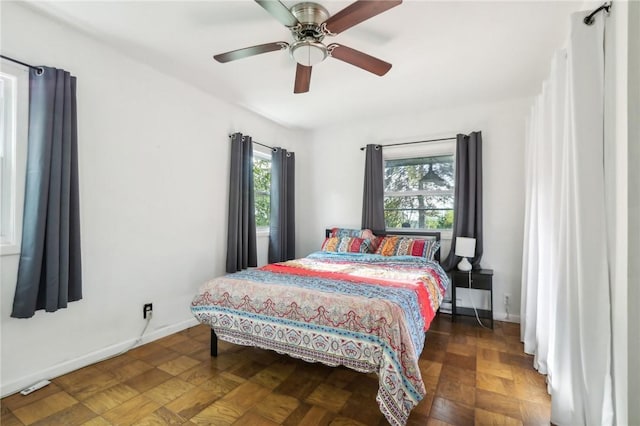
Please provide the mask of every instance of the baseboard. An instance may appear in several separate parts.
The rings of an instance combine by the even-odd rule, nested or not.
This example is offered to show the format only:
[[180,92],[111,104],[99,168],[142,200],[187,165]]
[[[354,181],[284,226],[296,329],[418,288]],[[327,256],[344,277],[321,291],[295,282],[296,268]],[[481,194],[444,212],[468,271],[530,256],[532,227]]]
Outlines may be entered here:
[[[120,353],[129,349],[133,349],[132,345],[136,342],[137,338],[134,338],[90,353],[79,357],[53,366],[8,383],[2,383],[0,386],[0,397],[4,397],[17,392],[42,380],[49,380],[120,354]],[[159,339],[199,324],[195,318],[190,319],[155,330],[144,336],[141,341],[136,347]]]

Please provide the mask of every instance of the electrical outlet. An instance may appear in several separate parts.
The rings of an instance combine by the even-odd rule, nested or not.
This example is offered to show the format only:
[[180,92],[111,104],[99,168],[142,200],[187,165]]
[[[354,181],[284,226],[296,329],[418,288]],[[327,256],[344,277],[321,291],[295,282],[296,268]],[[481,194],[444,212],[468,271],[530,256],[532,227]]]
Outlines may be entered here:
[[145,303],[143,307],[143,319],[147,319],[147,315],[151,315],[152,313],[153,307],[152,303]]
[[510,295],[508,294],[504,294],[504,304],[507,306],[509,306],[510,299]]

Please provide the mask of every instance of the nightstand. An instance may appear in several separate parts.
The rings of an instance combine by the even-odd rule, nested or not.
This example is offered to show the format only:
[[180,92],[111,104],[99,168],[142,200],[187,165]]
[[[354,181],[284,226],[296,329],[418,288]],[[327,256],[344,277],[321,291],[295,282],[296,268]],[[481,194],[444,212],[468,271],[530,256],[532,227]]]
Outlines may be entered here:
[[[477,309],[478,317],[484,319],[489,319],[493,330],[493,307],[492,284],[493,270],[483,269],[470,271],[471,275],[471,287],[472,289],[489,291],[490,309]],[[457,307],[456,298],[456,288],[469,288],[469,272],[455,270],[451,272],[452,286],[452,321],[455,321],[456,315],[471,316],[475,316],[474,308],[462,307]]]

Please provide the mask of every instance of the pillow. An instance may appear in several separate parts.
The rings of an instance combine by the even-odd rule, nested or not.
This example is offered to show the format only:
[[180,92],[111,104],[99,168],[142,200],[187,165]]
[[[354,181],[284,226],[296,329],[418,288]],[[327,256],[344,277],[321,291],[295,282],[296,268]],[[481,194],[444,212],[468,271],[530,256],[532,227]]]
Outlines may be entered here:
[[384,236],[374,253],[386,256],[400,256],[407,255],[411,256],[424,257],[432,261],[435,255],[441,244],[435,240],[429,240],[416,238],[395,236]]
[[356,237],[327,237],[322,245],[321,250],[328,252],[353,253],[369,253],[373,252],[370,240]]
[[370,241],[371,254],[378,248],[379,237],[375,236],[370,229],[361,229],[339,228],[332,228],[330,233],[330,237],[355,237],[368,240]]

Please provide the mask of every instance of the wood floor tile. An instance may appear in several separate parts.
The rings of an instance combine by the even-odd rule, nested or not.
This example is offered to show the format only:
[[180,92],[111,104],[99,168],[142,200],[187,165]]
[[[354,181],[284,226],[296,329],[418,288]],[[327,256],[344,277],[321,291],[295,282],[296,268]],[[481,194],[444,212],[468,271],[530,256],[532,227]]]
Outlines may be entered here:
[[425,423],[421,423],[421,425],[432,426],[456,426],[449,423],[442,421],[438,419],[433,418],[429,418],[427,422]]
[[101,417],[96,417],[82,424],[82,426],[112,426],[110,422]]
[[497,393],[488,391],[481,389],[476,389],[476,407],[488,411],[505,415],[505,416],[521,420],[521,415],[519,401],[513,399]]
[[74,426],[79,426],[92,419],[97,417],[95,413],[82,404],[78,403],[67,408],[34,423],[33,426],[57,425]]
[[426,376],[430,376],[439,377],[441,373],[442,369],[442,363],[435,362],[423,359],[419,359],[419,364],[420,370],[423,378]]
[[474,425],[475,413],[473,408],[464,404],[452,401],[439,397],[435,397],[432,404],[430,417],[455,425],[465,426],[468,425]]
[[459,355],[470,357],[475,357],[476,355],[477,348],[475,345],[471,345],[459,343],[455,343],[450,341],[447,346],[446,352],[453,353]]
[[131,425],[157,410],[161,405],[143,395],[139,395],[112,409],[101,415],[103,418],[115,425]]
[[253,361],[247,361],[246,363],[242,363],[235,366],[227,370],[230,373],[242,378],[247,379],[264,370],[265,366],[261,364],[257,363]]
[[24,426],[24,424],[19,420],[15,417],[15,415],[10,412],[6,413],[3,413],[0,418],[0,425],[5,426]]
[[134,359],[129,362],[120,366],[114,368],[110,370],[111,374],[120,381],[125,381],[141,374],[154,368],[153,366],[143,361]]
[[295,369],[295,366],[280,362],[276,362],[263,369],[252,376],[249,380],[268,388],[273,389],[277,387],[292,374]]
[[181,356],[182,354],[167,348],[161,345],[155,345],[155,350],[147,352],[144,352],[138,355],[137,358],[138,359],[156,367]]
[[548,425],[551,414],[550,404],[539,404],[526,401],[519,401],[521,416],[522,420],[525,425]]
[[174,377],[159,385],[145,392],[144,395],[162,405],[164,405],[177,398],[195,387],[195,386],[181,379]]
[[299,426],[325,426],[330,424],[332,420],[336,417],[336,414],[325,409],[321,407],[316,406],[312,406],[311,408],[302,419],[299,424]]
[[279,424],[263,417],[256,413],[252,412],[247,412],[233,424],[239,426],[243,425],[262,426],[278,426]]
[[[376,373],[359,373],[343,367],[333,368],[320,363],[309,363],[273,352],[219,341],[218,357],[211,357],[208,348],[210,328],[199,325],[137,348],[118,356],[54,379],[50,385],[27,396],[17,394],[6,397],[0,403],[0,424],[9,426],[29,424],[102,426],[115,424],[148,425],[278,425],[346,425],[389,426],[379,409],[376,399],[379,378]],[[427,394],[411,413],[407,425],[429,426],[503,424],[549,425],[550,399],[547,393],[545,377],[533,370],[533,358],[523,353],[519,337],[519,326],[496,322],[494,331],[481,328],[470,318],[451,323],[448,315],[437,315],[427,335],[424,350],[418,362]]]
[[450,400],[455,401],[471,406],[475,406],[476,386],[469,386],[453,381],[447,381],[439,382],[436,392],[436,396]]
[[513,418],[496,413],[477,408],[475,410],[475,423],[477,426],[492,425],[517,426],[522,426],[523,424],[521,420]]
[[160,407],[159,409],[135,422],[132,426],[154,426],[177,425],[182,425],[185,423],[184,419],[164,407]]
[[479,372],[476,375],[476,388],[494,392],[500,394],[504,396],[511,397],[515,394],[515,383],[511,380],[485,373]]
[[172,375],[164,371],[154,368],[132,378],[123,383],[141,393],[161,384],[173,377]]
[[305,400],[307,403],[317,405],[335,413],[339,412],[351,395],[351,393],[327,384],[322,383],[316,387],[316,388]]
[[122,384],[118,384],[94,394],[83,401],[83,404],[96,414],[100,415],[139,395],[139,392],[129,386]]
[[83,400],[96,393],[115,385],[119,382],[111,373],[102,371],[94,366],[89,366],[55,379],[54,382],[61,387],[68,393],[79,400]]
[[471,386],[475,386],[476,380],[476,372],[468,369],[456,367],[451,365],[445,364],[442,369],[440,377],[440,381],[450,381],[459,383],[464,385]]
[[511,366],[507,364],[503,364],[499,362],[486,361],[482,359],[478,358],[477,361],[477,371],[482,373],[491,374],[495,376],[502,377],[508,379],[513,380],[513,376]]
[[343,417],[338,415],[330,422],[330,426],[369,426],[365,423],[359,422],[351,418]]
[[339,412],[339,415],[355,420],[366,425],[374,425],[379,423],[383,417],[380,411],[371,409],[372,404],[377,404],[374,399],[366,399],[359,395],[353,395],[346,401],[346,402]]
[[411,412],[411,415],[419,415],[423,417],[428,417],[431,412],[432,403],[435,396],[435,391],[433,392],[428,392],[427,394]]
[[252,382],[245,382],[237,387],[220,399],[226,403],[232,404],[238,407],[241,411],[242,414],[247,411],[252,407],[264,399],[268,395],[271,393],[271,389],[259,385]]
[[301,400],[305,400],[322,381],[318,379],[309,379],[299,374],[294,371],[292,374],[273,390],[276,392],[296,397]]
[[207,407],[220,397],[209,390],[197,387],[187,392],[164,406],[187,420],[190,419]]
[[231,425],[237,421],[244,413],[237,405],[219,400],[200,411],[189,420],[198,425]]
[[352,393],[352,395],[357,395],[364,399],[374,400],[378,392],[379,380],[377,376],[364,375],[353,381],[343,389]]
[[56,383],[50,383],[50,384],[40,389],[25,396],[19,393],[14,394],[2,399],[1,404],[3,408],[7,408],[10,410],[15,410],[26,405],[28,405],[36,401],[52,395],[61,391],[62,390]]
[[[197,388],[200,390],[205,392],[212,401],[220,398],[226,395],[245,381],[229,374],[222,374],[211,378],[200,384]],[[186,391],[190,392],[191,390]]]
[[334,386],[342,389],[346,387],[353,381],[362,374],[344,367],[337,367],[331,369],[331,373],[327,376],[326,381],[330,383]]
[[473,356],[465,356],[447,352],[444,360],[443,364],[457,367],[462,368],[469,370],[476,370],[476,359],[475,355]]
[[96,362],[95,367],[103,371],[110,372],[114,369],[121,367],[128,364],[137,359],[127,354],[121,354],[123,355],[116,356],[97,363]]
[[501,352],[498,351],[493,349],[482,348],[478,348],[477,357],[479,359],[481,359],[485,361],[495,362],[497,363],[501,362],[500,356]]
[[271,393],[261,400],[257,402],[252,410],[261,416],[279,424],[283,422],[291,413],[295,411],[300,404],[300,401],[296,398],[290,396],[279,394]]
[[208,342],[206,343],[191,339],[189,339],[186,341],[177,343],[169,347],[169,349],[182,354],[188,355],[195,352],[205,349],[209,348]]
[[200,363],[200,362],[194,359],[184,355],[159,365],[157,368],[170,374],[176,376],[194,367]]
[[22,407],[12,411],[15,416],[23,423],[26,425],[30,425],[38,421],[74,405],[78,403],[76,399],[70,396],[67,392],[59,391],[59,392],[38,400]]

